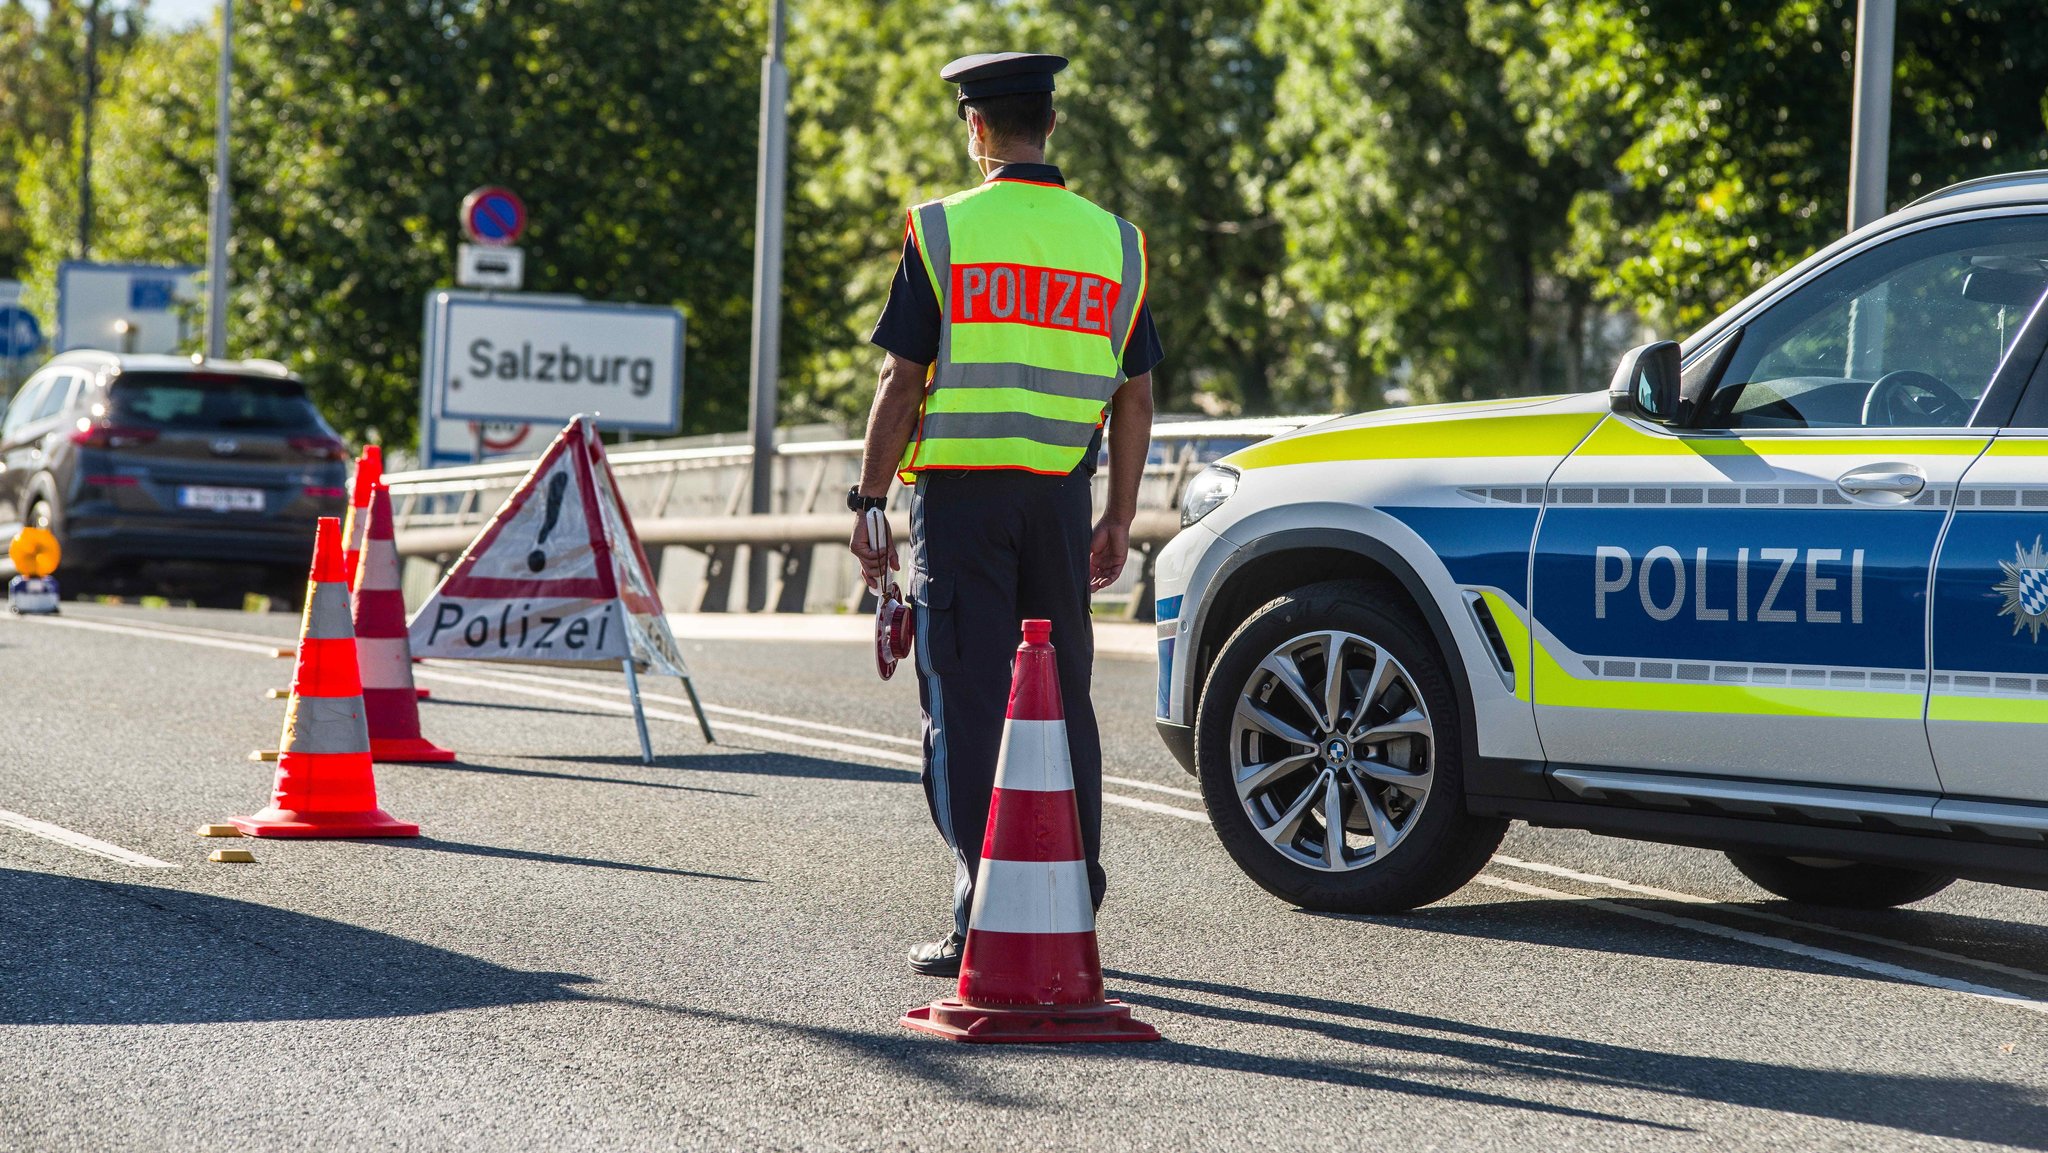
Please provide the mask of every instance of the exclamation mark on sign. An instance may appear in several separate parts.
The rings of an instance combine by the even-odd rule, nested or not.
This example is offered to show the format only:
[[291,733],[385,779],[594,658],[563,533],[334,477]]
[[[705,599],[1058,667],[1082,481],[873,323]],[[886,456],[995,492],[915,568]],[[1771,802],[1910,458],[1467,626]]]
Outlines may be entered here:
[[546,553],[541,547],[557,524],[569,479],[565,471],[556,473],[549,481],[543,522],[536,536],[536,547],[528,554],[527,563],[531,572],[538,573],[544,569],[548,559]]

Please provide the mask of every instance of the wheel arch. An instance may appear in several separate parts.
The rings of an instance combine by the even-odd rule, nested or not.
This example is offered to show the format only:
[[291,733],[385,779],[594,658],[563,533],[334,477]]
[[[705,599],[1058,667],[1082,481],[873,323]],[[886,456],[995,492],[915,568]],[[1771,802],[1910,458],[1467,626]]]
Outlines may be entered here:
[[1375,596],[1403,608],[1423,623],[1448,668],[1459,713],[1459,732],[1469,759],[1477,760],[1476,716],[1470,686],[1460,671],[1464,668],[1463,653],[1441,608],[1420,575],[1394,548],[1369,535],[1340,528],[1314,527],[1281,530],[1259,538],[1235,552],[1209,582],[1214,592],[1202,599],[1190,628],[1195,641],[1188,671],[1190,722],[1195,721],[1194,701],[1225,641],[1253,612],[1266,603],[1293,590],[1332,580],[1355,580],[1372,587]]

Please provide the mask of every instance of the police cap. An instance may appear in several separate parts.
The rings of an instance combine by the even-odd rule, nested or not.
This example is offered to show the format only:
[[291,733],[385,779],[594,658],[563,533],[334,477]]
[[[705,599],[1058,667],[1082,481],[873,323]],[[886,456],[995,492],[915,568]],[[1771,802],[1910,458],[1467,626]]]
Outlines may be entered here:
[[1065,57],[1041,53],[1002,52],[970,55],[952,61],[940,71],[942,79],[958,84],[957,112],[964,120],[967,101],[1016,94],[1054,91],[1054,74],[1064,69],[1069,62]]

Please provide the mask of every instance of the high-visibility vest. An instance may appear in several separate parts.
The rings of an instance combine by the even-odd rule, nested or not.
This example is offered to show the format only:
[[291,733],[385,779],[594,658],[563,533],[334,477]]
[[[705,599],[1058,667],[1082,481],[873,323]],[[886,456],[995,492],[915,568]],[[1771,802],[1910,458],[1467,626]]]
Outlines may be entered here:
[[911,209],[909,224],[939,302],[941,319],[938,358],[932,367],[917,432],[898,470],[906,484],[924,469],[1013,469],[1050,474],[1067,474],[1080,463],[1123,376],[1122,359],[1144,296],[1147,272],[1143,237],[1136,227],[1061,186],[1002,179]]

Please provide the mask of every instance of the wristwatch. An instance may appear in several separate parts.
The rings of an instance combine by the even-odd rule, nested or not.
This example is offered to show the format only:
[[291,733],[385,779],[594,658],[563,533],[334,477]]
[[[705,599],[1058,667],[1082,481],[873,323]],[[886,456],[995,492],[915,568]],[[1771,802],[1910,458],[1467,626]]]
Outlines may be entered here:
[[870,497],[862,495],[857,485],[848,489],[847,497],[847,506],[852,513],[862,514],[871,509],[881,509],[886,507],[887,497]]

